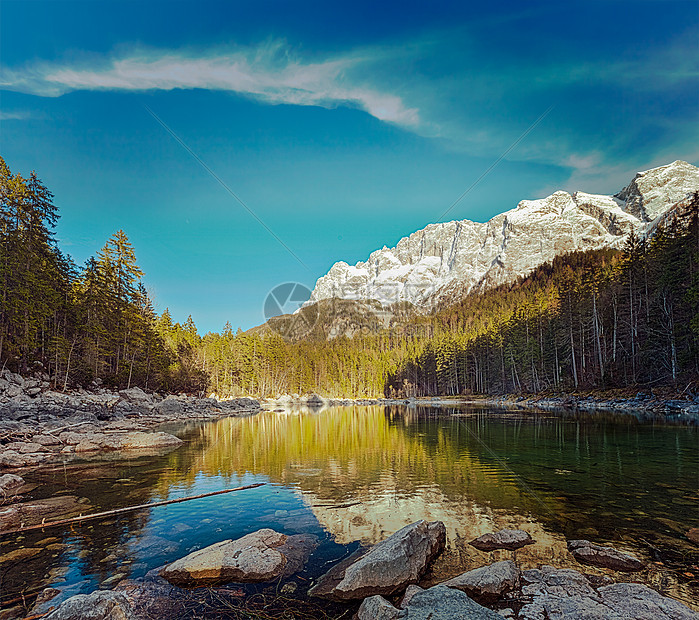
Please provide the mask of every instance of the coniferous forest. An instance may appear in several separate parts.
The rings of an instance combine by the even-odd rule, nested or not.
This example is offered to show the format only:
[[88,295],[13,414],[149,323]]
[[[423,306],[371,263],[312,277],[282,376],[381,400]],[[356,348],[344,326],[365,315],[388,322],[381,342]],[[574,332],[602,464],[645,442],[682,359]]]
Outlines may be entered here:
[[514,283],[470,295],[427,316],[409,312],[391,327],[360,330],[356,336],[327,339],[322,330],[302,339],[289,340],[266,328],[234,333],[229,323],[221,332],[200,336],[190,316],[184,324],[174,323],[167,310],[158,317],[147,295],[134,248],[120,229],[81,267],[60,250],[53,233],[59,215],[51,193],[33,172],[27,178],[13,173],[0,157],[0,268],[2,292],[0,315],[0,359],[5,367],[24,373],[40,370],[50,376],[55,389],[89,385],[96,379],[109,386],[176,392],[212,392],[221,397],[245,394],[264,396],[315,391],[329,397],[363,397],[517,393],[665,386],[682,389],[699,378],[699,195],[687,202],[686,217],[659,227],[649,240],[630,237],[624,251],[602,250],[563,255]]

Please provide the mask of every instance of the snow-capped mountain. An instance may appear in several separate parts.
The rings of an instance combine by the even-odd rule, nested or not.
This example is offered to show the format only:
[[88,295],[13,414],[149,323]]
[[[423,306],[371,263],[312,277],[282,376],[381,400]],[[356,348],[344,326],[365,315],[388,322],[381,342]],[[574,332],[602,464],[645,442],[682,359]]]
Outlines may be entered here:
[[326,275],[318,279],[308,304],[331,298],[362,300],[377,300],[384,304],[406,301],[425,307],[446,296],[465,294],[477,287],[490,287],[511,281],[561,254],[573,251],[623,246],[629,233],[646,234],[660,218],[691,193],[699,190],[699,168],[683,161],[676,161],[670,164],[638,173],[628,186],[614,196],[558,191],[544,199],[521,201],[516,208],[496,216],[485,223],[464,220],[432,224],[402,239],[392,248],[385,247],[372,253],[366,262],[360,262],[353,266],[341,261],[334,264]]

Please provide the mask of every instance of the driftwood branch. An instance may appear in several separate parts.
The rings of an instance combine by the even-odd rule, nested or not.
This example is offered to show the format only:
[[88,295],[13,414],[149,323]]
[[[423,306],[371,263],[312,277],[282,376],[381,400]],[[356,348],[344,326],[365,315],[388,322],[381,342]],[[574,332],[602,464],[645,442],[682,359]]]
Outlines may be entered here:
[[264,485],[267,483],[255,483],[257,484],[248,485],[230,489],[226,489],[202,494],[194,496],[168,500],[152,503],[126,507],[112,510],[49,522],[8,530],[0,531],[0,536],[51,527],[76,523],[80,523],[84,521],[98,519],[141,509],[151,508],[214,496],[231,492],[256,488]]

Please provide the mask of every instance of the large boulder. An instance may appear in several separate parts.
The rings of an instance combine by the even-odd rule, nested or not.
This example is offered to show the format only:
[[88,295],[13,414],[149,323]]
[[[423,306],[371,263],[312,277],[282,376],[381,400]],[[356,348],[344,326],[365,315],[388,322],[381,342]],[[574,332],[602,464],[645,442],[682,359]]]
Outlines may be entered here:
[[316,544],[315,537],[303,535],[287,536],[271,529],[265,528],[236,540],[226,540],[192,553],[168,565],[159,574],[175,586],[196,586],[236,582],[241,583],[270,581],[284,574],[290,574],[301,569]]
[[535,542],[529,534],[522,530],[504,529],[494,533],[487,533],[471,541],[469,544],[482,551],[490,551],[500,549],[515,550]]
[[341,601],[345,600],[360,599],[377,594],[388,596],[402,591],[410,584],[417,583],[429,565],[443,550],[446,540],[446,529],[441,521],[431,522],[422,520],[403,528],[388,538],[366,551],[351,557],[337,565],[319,579],[318,583],[309,590],[309,594]]
[[66,600],[53,611],[45,616],[45,620],[138,620],[129,602],[123,593],[105,590],[94,592],[88,595],[83,594],[74,596]]
[[611,609],[621,618],[634,618],[641,619],[650,618],[654,620],[699,620],[699,614],[691,610],[681,603],[671,598],[662,595],[643,584],[633,583],[617,583],[599,588],[598,592],[605,606]]
[[466,572],[439,585],[455,588],[464,592],[472,598],[482,602],[498,600],[504,594],[518,587],[519,583],[519,570],[513,561],[506,560]]
[[636,572],[644,569],[644,564],[639,559],[632,555],[618,551],[612,547],[605,547],[586,540],[570,540],[568,543],[568,549],[579,563],[626,572]]
[[528,570],[523,573],[523,580],[529,583],[522,588],[522,595],[532,600],[522,608],[519,616],[520,620],[564,620],[570,618],[583,618],[587,620],[698,620],[699,615],[681,603],[658,593],[644,585],[635,583],[619,583],[601,587],[596,591],[586,577],[577,571],[570,569],[557,569],[545,565],[541,570]]

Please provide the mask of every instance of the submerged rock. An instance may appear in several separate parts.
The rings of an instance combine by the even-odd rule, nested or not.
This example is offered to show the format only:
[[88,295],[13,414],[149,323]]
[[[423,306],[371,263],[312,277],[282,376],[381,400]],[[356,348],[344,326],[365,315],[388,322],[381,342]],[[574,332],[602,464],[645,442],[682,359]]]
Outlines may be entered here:
[[579,563],[626,572],[636,572],[643,569],[644,565],[639,559],[632,555],[618,551],[612,547],[605,547],[586,540],[570,540],[568,543],[568,549]]
[[83,594],[74,596],[66,600],[53,611],[46,616],[45,620],[138,620],[129,602],[124,593],[105,590],[94,592],[88,595]]
[[690,528],[686,533],[687,538],[692,542],[698,545],[699,545],[699,528]]
[[404,590],[407,585],[416,583],[424,573],[428,566],[443,550],[446,540],[446,530],[442,521],[430,522],[422,520],[405,527],[365,552],[352,556],[334,567],[319,579],[318,583],[308,592],[312,595],[325,597],[335,600],[361,599],[375,594],[390,595]]
[[0,501],[5,497],[15,495],[16,491],[24,485],[24,479],[19,476],[11,474],[5,474],[0,476]]
[[493,601],[498,599],[504,594],[519,586],[519,571],[514,562],[510,560],[506,560],[466,572],[440,584],[441,585],[461,590],[473,598],[480,601]]
[[522,530],[504,529],[494,533],[487,533],[473,540],[469,544],[482,551],[490,551],[500,549],[515,550],[535,542],[529,534]]
[[269,581],[279,576],[300,570],[316,545],[315,537],[304,535],[286,536],[271,529],[265,528],[236,540],[226,540],[192,553],[165,567],[160,574],[172,584],[180,586],[194,586],[237,582],[241,583]]

